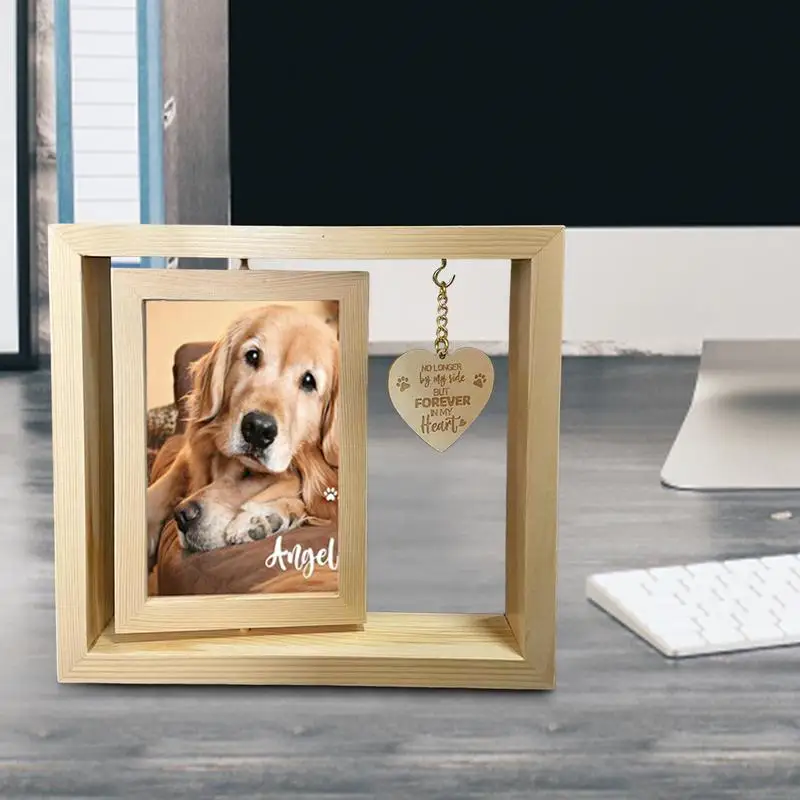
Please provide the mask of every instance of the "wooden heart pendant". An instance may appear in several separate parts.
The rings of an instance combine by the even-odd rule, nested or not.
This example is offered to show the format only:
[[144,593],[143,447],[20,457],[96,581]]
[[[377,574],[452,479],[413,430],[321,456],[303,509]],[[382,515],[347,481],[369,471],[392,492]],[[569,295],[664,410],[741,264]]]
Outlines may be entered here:
[[397,411],[406,423],[428,444],[440,452],[445,451],[463,434],[484,408],[492,392],[494,377],[493,365],[486,354],[476,348],[461,348],[441,359],[436,353],[420,349],[406,352],[392,364],[389,374],[389,395]]

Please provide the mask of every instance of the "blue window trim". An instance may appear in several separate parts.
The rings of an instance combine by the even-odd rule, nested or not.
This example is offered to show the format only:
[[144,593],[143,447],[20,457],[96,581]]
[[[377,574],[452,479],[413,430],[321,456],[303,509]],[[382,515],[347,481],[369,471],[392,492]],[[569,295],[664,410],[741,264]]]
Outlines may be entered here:
[[54,0],[54,27],[56,108],[56,156],[58,219],[60,223],[74,223],[74,170],[72,124],[72,81],[70,15],[70,0]]
[[[163,148],[161,44],[161,0],[137,0],[137,30],[140,194],[140,222],[157,224],[165,222],[163,167]],[[75,198],[72,99],[72,69],[70,0],[54,0],[54,28],[56,111],[56,155],[58,222],[72,224],[75,220]],[[115,266],[165,267],[165,258],[143,258],[137,263],[126,259],[112,260]]]
[[[137,0],[138,103],[139,115],[140,208],[140,219],[143,224],[163,224],[165,220],[164,182],[163,171],[163,110],[161,54],[161,0]],[[165,268],[165,258],[142,258],[142,266]]]

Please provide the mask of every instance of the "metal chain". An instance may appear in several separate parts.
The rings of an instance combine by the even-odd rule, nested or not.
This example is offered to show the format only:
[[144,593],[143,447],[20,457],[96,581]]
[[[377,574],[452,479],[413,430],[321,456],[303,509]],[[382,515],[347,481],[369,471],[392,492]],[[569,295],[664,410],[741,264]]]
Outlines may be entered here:
[[434,348],[440,359],[444,359],[447,355],[449,348],[449,343],[447,326],[448,302],[447,294],[445,285],[440,285],[440,290],[437,299],[436,335],[434,343]]
[[433,281],[439,288],[439,293],[437,299],[436,333],[434,343],[434,348],[440,359],[444,359],[447,355],[449,350],[449,343],[447,326],[448,320],[448,307],[447,288],[455,281],[455,276],[451,277],[450,281],[446,283],[439,278],[439,275],[446,266],[447,262],[446,259],[441,259],[441,265],[433,272]]

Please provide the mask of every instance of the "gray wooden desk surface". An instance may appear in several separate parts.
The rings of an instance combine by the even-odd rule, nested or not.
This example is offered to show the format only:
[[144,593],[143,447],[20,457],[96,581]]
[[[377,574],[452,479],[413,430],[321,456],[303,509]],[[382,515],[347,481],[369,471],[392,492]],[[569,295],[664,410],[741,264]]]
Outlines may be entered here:
[[[584,601],[584,579],[594,571],[711,558],[800,551],[800,518],[777,523],[768,517],[775,510],[800,511],[799,495],[783,493],[693,495],[670,492],[658,484],[659,469],[690,397],[696,363],[692,360],[566,360],[562,436],[558,689],[552,694],[349,689],[58,686],[55,680],[49,374],[0,375],[0,587],[0,797],[149,797],[608,798],[800,798],[800,648],[670,663]],[[461,442],[443,456],[428,450],[391,410],[384,390],[389,361],[376,359],[371,366],[370,427],[369,604],[379,610],[501,611],[505,470],[505,362],[497,361],[498,387],[489,407]]]

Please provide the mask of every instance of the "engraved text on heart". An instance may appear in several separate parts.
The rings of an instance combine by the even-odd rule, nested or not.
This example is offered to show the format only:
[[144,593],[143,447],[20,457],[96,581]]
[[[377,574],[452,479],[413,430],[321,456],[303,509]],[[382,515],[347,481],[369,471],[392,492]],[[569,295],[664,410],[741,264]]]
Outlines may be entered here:
[[395,406],[409,426],[422,438],[438,450],[443,450],[455,441],[474,420],[483,408],[491,391],[493,372],[489,359],[479,351],[467,347],[442,361],[423,351],[413,351],[399,358],[393,366],[390,381],[390,395]]

